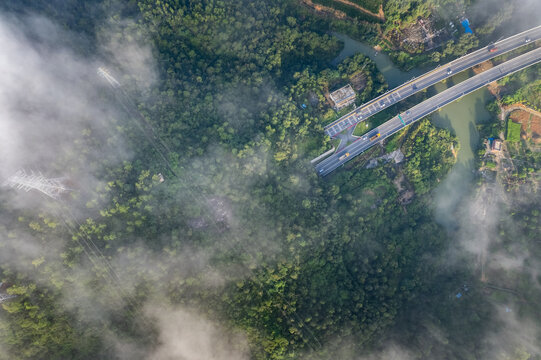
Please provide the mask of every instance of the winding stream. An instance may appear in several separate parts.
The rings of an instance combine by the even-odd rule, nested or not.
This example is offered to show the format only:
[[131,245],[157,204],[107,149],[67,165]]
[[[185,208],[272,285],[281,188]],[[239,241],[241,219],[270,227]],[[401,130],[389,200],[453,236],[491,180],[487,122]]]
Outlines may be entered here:
[[423,69],[417,68],[407,72],[402,71],[394,65],[388,55],[383,52],[376,52],[374,48],[371,46],[355,40],[346,35],[338,33],[333,33],[331,34],[344,42],[344,47],[337,57],[332,62],[333,66],[337,64],[347,57],[351,56],[358,53],[362,53],[374,61],[378,69],[384,76],[391,89],[409,80],[426,72],[429,69]]

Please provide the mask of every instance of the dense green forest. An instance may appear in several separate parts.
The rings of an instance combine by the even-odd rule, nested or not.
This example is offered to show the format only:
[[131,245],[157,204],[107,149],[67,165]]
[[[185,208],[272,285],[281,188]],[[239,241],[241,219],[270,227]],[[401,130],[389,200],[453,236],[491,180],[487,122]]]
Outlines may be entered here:
[[[325,95],[356,77],[363,79],[357,100],[363,102],[385,91],[388,86],[372,61],[362,55],[351,56],[335,67],[330,65],[342,46],[328,31],[351,26],[315,16],[292,0],[187,1],[70,1],[6,1],[0,7],[8,15],[2,22],[27,27],[26,41],[40,51],[45,47],[66,48],[56,65],[63,67],[70,56],[94,75],[96,64],[107,64],[119,78],[121,87],[96,80],[95,106],[109,109],[104,119],[93,118],[91,113],[68,113],[67,118],[80,127],[59,137],[61,154],[46,164],[38,157],[26,163],[37,163],[50,174],[68,179],[69,193],[58,200],[3,187],[0,196],[0,277],[10,298],[0,308],[0,359],[168,359],[172,358],[245,359],[353,359],[374,353],[389,358],[383,350],[391,342],[413,358],[488,359],[493,353],[484,336],[498,323],[496,309],[477,277],[471,257],[456,256],[456,264],[446,261],[453,234],[433,220],[431,193],[455,162],[456,139],[449,131],[435,128],[426,118],[398,134],[391,143],[407,157],[402,165],[386,164],[369,170],[364,167],[367,159],[386,150],[378,146],[323,180],[316,175],[309,160],[332,147],[322,128],[338,116],[328,105]],[[510,206],[511,219],[502,214],[498,228],[505,250],[514,242],[511,227],[520,228],[521,245],[538,255],[538,212],[532,202],[528,207]],[[540,293],[526,274],[518,272],[521,316],[539,314],[535,298]],[[498,353],[501,359],[533,359],[536,349],[519,347],[519,339]],[[149,54],[156,74],[146,77],[130,62]],[[426,9],[414,1],[402,1],[401,20]],[[49,99],[26,99],[28,115],[47,107]],[[456,57],[478,43],[468,37],[459,39],[460,51],[443,50]],[[116,53],[121,45],[135,42],[140,48],[122,59]],[[454,295],[466,282],[473,289],[460,303]],[[364,24],[355,30],[374,37],[373,26]],[[36,14],[51,20],[44,33]],[[86,76],[79,66],[64,76]],[[528,88],[520,95],[530,99],[538,88]],[[407,203],[399,200],[405,190],[414,195]],[[398,2],[386,1],[388,12]],[[517,216],[524,221],[508,224]]]

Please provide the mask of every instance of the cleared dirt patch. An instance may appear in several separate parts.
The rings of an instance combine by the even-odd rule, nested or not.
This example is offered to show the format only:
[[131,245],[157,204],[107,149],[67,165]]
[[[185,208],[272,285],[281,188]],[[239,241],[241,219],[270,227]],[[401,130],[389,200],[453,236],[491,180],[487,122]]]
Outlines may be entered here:
[[[474,74],[478,74],[490,69],[490,68],[494,67],[494,64],[489,60],[486,61],[478,65],[473,67],[473,70]],[[496,81],[493,82],[489,83],[487,87],[490,93],[496,97],[497,98],[499,98],[500,91],[500,87]]]
[[334,0],[353,7],[367,14],[375,17],[381,19],[379,20],[385,21],[385,18],[382,5],[380,5],[378,13],[375,13],[355,3],[351,2],[347,0]]
[[532,134],[532,139],[535,143],[540,144],[541,142],[541,117],[532,114],[532,116],[530,120],[530,127]]
[[508,117],[516,123],[520,123],[521,125],[521,134],[527,133],[528,131],[530,114],[524,111],[520,110],[514,110]]
[[526,139],[530,138],[536,143],[541,143],[541,117],[531,113],[524,110],[515,110],[510,113],[509,118],[515,122],[521,124],[521,138]]
[[347,18],[347,16],[344,12],[334,9],[330,7],[324,6],[320,4],[315,4],[310,0],[301,0],[301,4],[303,4],[308,7],[313,9],[318,13],[321,15],[329,15],[339,19],[343,19]]
[[481,63],[480,64],[473,67],[473,70],[475,74],[478,74],[485,71],[490,69],[490,68],[494,67],[493,63],[489,60],[486,61]]
[[341,19],[345,17],[354,20],[365,21],[373,23],[386,21],[385,19],[381,5],[378,13],[370,11],[363,7],[348,0],[299,0],[300,3],[313,9],[320,14],[330,15]]

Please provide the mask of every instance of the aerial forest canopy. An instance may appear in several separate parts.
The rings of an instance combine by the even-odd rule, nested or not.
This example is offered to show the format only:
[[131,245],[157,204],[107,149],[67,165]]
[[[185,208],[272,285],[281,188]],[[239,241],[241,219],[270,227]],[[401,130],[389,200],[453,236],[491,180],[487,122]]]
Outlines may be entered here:
[[[427,118],[396,135],[389,143],[325,179],[318,177],[309,161],[335,145],[323,133],[324,126],[339,115],[328,105],[327,93],[358,79],[357,103],[368,101],[387,90],[387,83],[372,60],[359,53],[334,66],[330,64],[344,46],[331,32],[341,29],[369,42],[392,32],[399,24],[423,16],[432,2],[382,1],[387,20],[339,20],[319,14],[300,2],[290,0],[64,1],[5,1],[0,4],[0,45],[7,50],[0,58],[5,80],[0,86],[0,105],[1,175],[3,180],[24,168],[23,177],[38,174],[66,185],[59,197],[2,186],[0,193],[0,294],[9,298],[0,307],[0,359],[358,359],[376,353],[385,358],[387,344],[403,349],[412,359],[437,358],[462,359],[466,353],[491,354],[492,350],[479,345],[496,319],[481,292],[470,295],[472,300],[462,307],[448,299],[459,283],[472,279],[471,269],[446,262],[450,232],[434,220],[432,191],[455,164],[456,137],[448,130],[435,128]],[[367,170],[365,166],[370,155],[401,148],[407,160],[400,166],[388,164]],[[445,46],[441,57],[459,56],[479,43],[470,36]],[[367,7],[377,14],[381,2],[367,1]],[[429,333],[430,344],[423,344],[420,336]],[[403,199],[403,187],[411,197]]]

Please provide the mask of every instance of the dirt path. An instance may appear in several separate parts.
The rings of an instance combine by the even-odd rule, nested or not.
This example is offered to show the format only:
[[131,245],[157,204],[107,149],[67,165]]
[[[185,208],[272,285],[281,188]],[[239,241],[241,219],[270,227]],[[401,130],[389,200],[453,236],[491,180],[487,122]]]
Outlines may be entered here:
[[501,121],[504,121],[511,112],[515,110],[523,110],[539,117],[541,117],[541,113],[522,104],[516,103],[518,104],[514,104],[502,107],[501,117]]
[[319,4],[315,4],[310,0],[301,0],[301,4],[303,4],[308,7],[313,9],[318,13],[333,16],[339,19],[345,19],[347,16],[344,12],[325,6]]
[[[490,69],[494,66],[491,60],[488,60],[478,65],[473,67],[473,70],[474,74],[478,74]],[[496,81],[493,82],[489,83],[487,87],[489,92],[498,100],[500,100],[500,87]]]
[[379,7],[378,15],[382,21],[385,21],[385,15],[383,9],[383,4],[380,4],[380,9]]
[[[300,1],[309,7],[314,9],[318,12],[330,14],[338,18],[342,19],[348,16],[345,13],[339,10],[329,7],[318,4],[314,4],[311,0],[302,0]],[[355,8],[362,12],[377,18],[385,22],[385,18],[382,5],[380,5],[379,11],[377,14],[360,6],[360,5],[354,3],[347,0],[333,0]]]
[[[487,87],[490,93],[497,99],[500,104],[501,115],[501,119],[502,123],[512,111],[517,110],[523,110],[537,116],[541,118],[541,112],[535,110],[524,105],[520,103],[517,103],[505,106],[502,106],[500,102],[501,99],[500,94],[501,87],[496,80],[493,82],[489,83]],[[493,67],[494,66],[491,60],[488,60],[478,65],[473,67],[473,73],[477,74],[481,73]]]
[[[523,110],[541,118],[541,112],[535,110],[524,105],[525,104],[517,103],[505,106],[502,106],[500,100],[501,100],[500,93],[501,87],[496,80],[493,82],[489,83],[487,87],[489,91],[497,100],[499,104],[501,117],[500,119],[503,123],[508,116],[512,111],[519,110]],[[488,60],[478,65],[473,67],[473,73],[477,74],[481,73],[493,67],[494,66],[491,60]]]
[[380,7],[378,14],[366,9],[355,3],[353,3],[347,0],[333,0],[348,5],[357,9],[365,13],[380,19],[380,20],[385,21],[385,18],[382,6],[381,4]]

